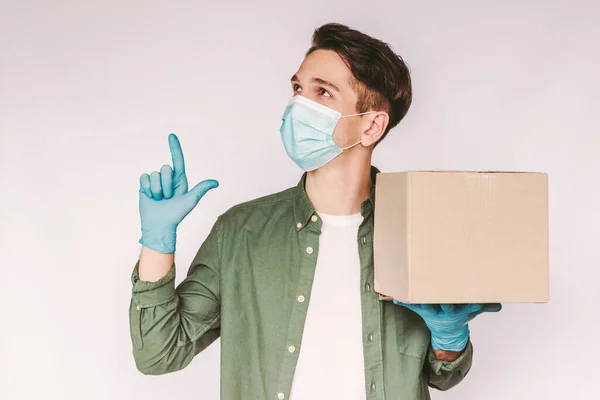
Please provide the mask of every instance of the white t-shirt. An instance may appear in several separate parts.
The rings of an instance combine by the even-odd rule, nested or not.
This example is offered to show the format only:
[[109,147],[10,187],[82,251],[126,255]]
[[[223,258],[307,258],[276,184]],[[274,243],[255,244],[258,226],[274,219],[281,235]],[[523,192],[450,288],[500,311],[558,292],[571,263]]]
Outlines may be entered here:
[[366,399],[362,333],[362,322],[360,276],[360,264],[357,238],[359,226],[364,218],[359,214],[344,216],[334,216],[319,214],[323,222],[316,268],[298,360],[289,400],[328,400],[332,399],[359,400]]

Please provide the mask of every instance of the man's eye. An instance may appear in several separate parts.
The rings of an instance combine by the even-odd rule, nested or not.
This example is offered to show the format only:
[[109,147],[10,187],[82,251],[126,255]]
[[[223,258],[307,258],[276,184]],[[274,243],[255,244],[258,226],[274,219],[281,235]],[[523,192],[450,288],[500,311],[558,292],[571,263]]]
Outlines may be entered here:
[[301,89],[300,85],[296,84],[291,85],[293,86],[293,91],[295,92],[299,91],[297,92],[301,91]]
[[319,89],[319,93],[321,96],[328,97],[332,97],[330,93],[326,90],[322,88]]

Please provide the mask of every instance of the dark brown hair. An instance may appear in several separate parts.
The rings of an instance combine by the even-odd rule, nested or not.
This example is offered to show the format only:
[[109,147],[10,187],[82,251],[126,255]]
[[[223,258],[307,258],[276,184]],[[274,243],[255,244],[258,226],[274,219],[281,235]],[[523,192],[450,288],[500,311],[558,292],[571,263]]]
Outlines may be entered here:
[[411,79],[408,67],[400,56],[394,53],[388,44],[344,25],[336,23],[329,23],[316,29],[312,38],[312,44],[306,55],[318,49],[335,51],[342,58],[353,74],[353,80],[350,82],[359,96],[356,107],[358,113],[366,112],[370,109],[387,112],[389,116],[389,123],[379,143],[387,134],[393,128],[403,119],[410,107],[412,99]]

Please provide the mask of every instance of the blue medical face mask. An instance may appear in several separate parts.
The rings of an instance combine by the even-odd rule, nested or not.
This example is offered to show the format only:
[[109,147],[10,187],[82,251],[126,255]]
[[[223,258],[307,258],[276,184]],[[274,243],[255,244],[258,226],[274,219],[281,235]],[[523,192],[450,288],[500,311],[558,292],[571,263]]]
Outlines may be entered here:
[[368,112],[343,116],[337,111],[300,95],[296,95],[291,99],[284,112],[280,129],[281,138],[288,156],[304,171],[311,171],[319,168],[328,163],[344,151],[360,143],[359,141],[345,148],[339,147],[333,140],[333,133],[340,118],[362,115],[372,113]]

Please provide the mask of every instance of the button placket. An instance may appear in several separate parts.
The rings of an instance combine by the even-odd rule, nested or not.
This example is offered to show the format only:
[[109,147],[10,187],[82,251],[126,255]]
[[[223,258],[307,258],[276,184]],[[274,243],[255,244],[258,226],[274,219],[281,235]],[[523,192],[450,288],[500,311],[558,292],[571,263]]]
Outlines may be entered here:
[[373,266],[372,231],[373,227],[372,220],[370,223],[365,225],[359,230],[358,241],[358,247],[361,264],[361,278],[365,295],[361,297],[362,306],[366,309],[373,311],[366,314],[363,320],[363,336],[365,343],[364,347],[366,368],[372,371],[367,377],[367,389],[370,393],[369,398],[376,398],[378,391],[384,392],[382,361],[381,355],[382,349],[381,336],[378,336],[382,330],[381,323],[381,312],[380,303],[376,295],[374,295]]
[[[308,297],[302,293],[310,293],[315,268],[319,233],[315,226],[311,226],[314,214],[303,221],[296,220],[295,229],[298,238],[299,252],[300,258],[298,268],[298,280],[295,294],[296,298],[289,321],[286,341],[287,345],[282,350],[285,356],[280,367],[280,372],[278,382],[272,398],[282,400],[287,398],[293,378],[294,367],[297,362],[300,349],[296,344],[300,346],[302,339],[302,326],[301,321],[303,321],[308,307],[303,303],[308,302]],[[305,254],[303,257],[302,253],[303,246]],[[311,244],[315,244],[314,248]]]

